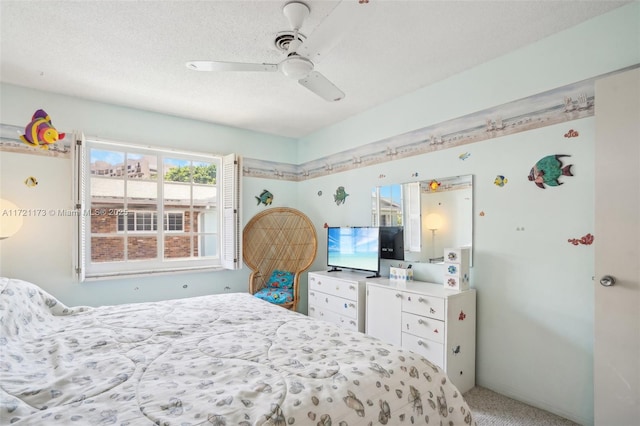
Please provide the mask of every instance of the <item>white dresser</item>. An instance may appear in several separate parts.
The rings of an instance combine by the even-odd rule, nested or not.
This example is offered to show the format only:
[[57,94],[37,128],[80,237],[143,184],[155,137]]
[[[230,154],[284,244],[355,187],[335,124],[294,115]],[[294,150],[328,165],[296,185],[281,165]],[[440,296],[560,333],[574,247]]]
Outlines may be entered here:
[[363,332],[365,328],[365,275],[353,272],[336,271],[332,272],[321,271],[308,273],[308,316],[335,323],[348,329]]
[[452,381],[461,392],[466,392],[475,386],[476,290],[458,291],[448,290],[441,284],[429,283],[416,281],[396,282],[383,278],[367,279],[366,286],[366,333],[393,344],[399,345],[422,355],[445,370]]

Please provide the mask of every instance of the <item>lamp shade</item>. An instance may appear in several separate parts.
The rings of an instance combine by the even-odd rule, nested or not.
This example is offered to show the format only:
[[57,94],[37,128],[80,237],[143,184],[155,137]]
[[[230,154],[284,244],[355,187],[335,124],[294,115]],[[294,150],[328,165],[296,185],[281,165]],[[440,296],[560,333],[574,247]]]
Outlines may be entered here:
[[0,199],[0,239],[5,239],[15,234],[22,226],[23,222],[23,218],[20,214],[20,210],[16,205],[9,201],[4,199]]
[[424,221],[424,225],[426,229],[435,230],[440,229],[442,226],[443,220],[442,222],[442,217],[436,213],[430,213],[425,217]]

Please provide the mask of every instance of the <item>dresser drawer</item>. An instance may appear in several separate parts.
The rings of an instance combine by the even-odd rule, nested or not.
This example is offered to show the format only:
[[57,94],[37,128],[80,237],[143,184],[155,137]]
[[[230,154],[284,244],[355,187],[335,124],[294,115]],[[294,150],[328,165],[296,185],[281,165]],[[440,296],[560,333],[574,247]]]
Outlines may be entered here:
[[358,286],[357,282],[352,282],[324,276],[321,276],[310,273],[308,276],[308,283],[309,291],[314,290],[351,300],[357,300],[358,296]]
[[402,332],[402,347],[419,354],[426,358],[434,364],[444,369],[444,345],[427,339],[421,338],[405,332]]
[[444,321],[434,319],[405,312],[402,312],[402,331],[405,332],[440,343],[444,343],[445,325]]
[[308,310],[308,316],[314,318],[319,319],[337,324],[344,328],[349,330],[358,331],[358,324],[355,318],[351,318],[344,315],[341,315],[336,312],[330,311],[323,306],[312,305],[310,302]]
[[315,290],[309,290],[309,299],[308,303],[319,307],[324,310],[328,310],[350,318],[357,319],[358,315],[358,303],[354,300],[350,300]]
[[434,319],[445,320],[445,300],[442,298],[405,292],[403,295],[402,308],[403,312],[407,312],[419,315],[427,316]]

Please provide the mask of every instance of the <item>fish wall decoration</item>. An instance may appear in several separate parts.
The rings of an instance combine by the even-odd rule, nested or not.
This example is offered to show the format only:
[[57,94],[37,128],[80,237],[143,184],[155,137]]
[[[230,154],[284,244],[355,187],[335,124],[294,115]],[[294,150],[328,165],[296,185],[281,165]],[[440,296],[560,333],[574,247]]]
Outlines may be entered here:
[[257,200],[257,205],[263,204],[266,206],[271,205],[273,201],[274,196],[271,192],[265,189],[264,189],[260,195],[255,197]]
[[339,186],[336,191],[334,195],[334,200],[337,205],[343,204],[346,201],[346,197],[350,195],[346,192],[344,187],[343,186]]
[[66,133],[60,133],[53,127],[50,116],[43,110],[39,109],[33,114],[31,122],[26,126],[24,135],[20,135],[20,140],[26,144],[33,147],[38,147],[49,150],[49,145],[55,143],[59,140],[64,139]]
[[441,184],[441,183],[434,179],[430,181],[429,185],[429,189],[434,192],[437,191]]
[[28,187],[32,188],[38,185],[38,182],[36,178],[32,176],[29,176],[29,177],[25,179],[24,184]]
[[501,175],[497,175],[494,181],[494,184],[499,187],[504,187],[504,185],[508,183],[508,179],[504,177],[506,176]]
[[558,186],[564,184],[557,179],[562,176],[573,176],[571,169],[572,165],[571,164],[564,166],[562,159],[564,157],[570,157],[570,155],[562,154],[556,154],[543,157],[531,168],[528,179],[536,184],[539,188],[544,189],[548,186]]
[[565,132],[564,137],[567,138],[577,137],[579,136],[579,132],[573,129],[570,129],[566,134]]
[[590,245],[592,244],[594,240],[594,236],[589,233],[579,239],[571,238],[573,239],[568,239],[568,242],[574,245],[580,245],[578,244],[586,245]]

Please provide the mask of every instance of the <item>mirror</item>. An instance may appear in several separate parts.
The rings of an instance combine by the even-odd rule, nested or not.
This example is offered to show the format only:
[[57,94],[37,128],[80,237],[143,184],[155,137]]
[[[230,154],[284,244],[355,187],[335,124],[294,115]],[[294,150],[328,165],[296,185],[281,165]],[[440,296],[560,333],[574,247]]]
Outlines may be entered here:
[[372,226],[388,227],[403,226],[404,260],[409,262],[442,263],[444,248],[472,247],[473,201],[473,183],[472,174],[435,179],[374,187],[372,191]]

